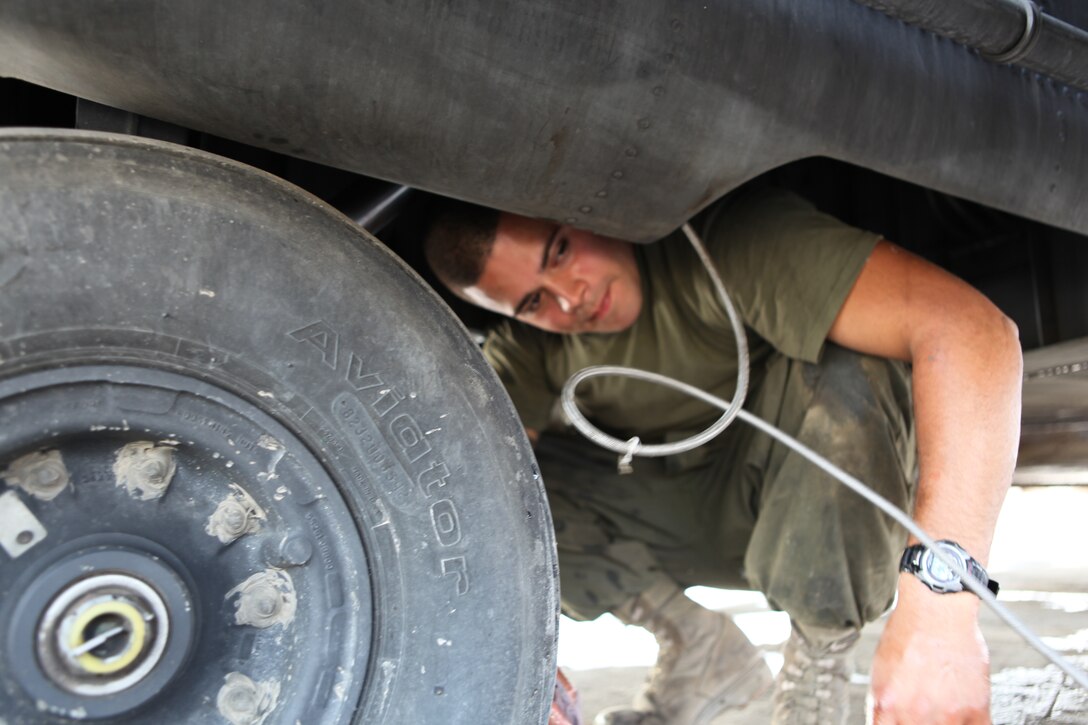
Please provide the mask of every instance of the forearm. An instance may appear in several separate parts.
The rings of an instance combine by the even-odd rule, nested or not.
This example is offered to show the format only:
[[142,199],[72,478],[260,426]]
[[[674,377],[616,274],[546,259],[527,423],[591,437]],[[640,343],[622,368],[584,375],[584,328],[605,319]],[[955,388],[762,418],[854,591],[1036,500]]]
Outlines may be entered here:
[[912,351],[914,400],[919,452],[919,478],[914,517],[923,530],[934,537],[952,539],[962,546],[975,558],[986,566],[996,520],[1012,476],[1019,436],[1022,357],[1014,326],[993,309],[992,313],[979,315],[968,325],[953,326],[922,339]]
[[914,399],[919,458],[919,480],[914,515],[924,530],[934,537],[954,539],[984,565],[987,561],[994,525],[1012,475],[1018,442],[1022,377],[1022,357],[1016,328],[988,299],[965,283],[928,263],[883,241],[873,252],[828,335],[831,341],[862,352],[905,360],[912,364]]

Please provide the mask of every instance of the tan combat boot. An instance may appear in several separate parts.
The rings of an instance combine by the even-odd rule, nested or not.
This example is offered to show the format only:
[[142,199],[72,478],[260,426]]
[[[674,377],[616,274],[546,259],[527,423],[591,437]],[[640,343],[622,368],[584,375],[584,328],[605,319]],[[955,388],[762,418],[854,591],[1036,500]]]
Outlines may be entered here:
[[795,626],[784,650],[784,663],[775,684],[771,725],[846,725],[849,714],[848,685],[853,666],[852,651],[860,635],[858,630],[828,630],[816,628],[806,628],[807,639]]
[[654,670],[634,702],[634,708],[610,708],[597,714],[595,725],[704,725],[726,709],[742,707],[771,685],[772,676],[760,652],[727,615],[705,609],[687,598],[674,582],[662,581],[626,603],[613,613],[625,623],[642,626],[654,634],[660,649]]

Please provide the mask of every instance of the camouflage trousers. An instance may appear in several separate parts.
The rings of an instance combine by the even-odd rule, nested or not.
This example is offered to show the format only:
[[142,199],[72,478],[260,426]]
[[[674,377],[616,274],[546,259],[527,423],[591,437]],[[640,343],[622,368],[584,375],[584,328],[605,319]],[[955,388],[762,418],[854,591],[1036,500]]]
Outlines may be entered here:
[[[575,435],[544,434],[536,449],[557,531],[563,611],[577,619],[592,619],[619,606],[664,574],[682,586],[701,585],[758,590],[802,627],[856,628],[880,616],[892,603],[906,532],[883,513],[782,444],[739,420],[709,447],[672,459],[635,459],[633,474],[618,475],[615,456]],[[773,356],[761,371],[759,386],[750,393],[746,408],[816,450],[909,513],[912,502],[916,460],[908,373],[904,365],[862,355],[828,344],[819,365]]]

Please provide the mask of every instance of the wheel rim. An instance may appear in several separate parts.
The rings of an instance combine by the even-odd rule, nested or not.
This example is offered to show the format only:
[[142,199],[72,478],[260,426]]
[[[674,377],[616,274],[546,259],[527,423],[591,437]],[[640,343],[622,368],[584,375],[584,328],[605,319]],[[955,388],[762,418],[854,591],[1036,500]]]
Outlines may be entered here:
[[130,364],[64,368],[26,373],[0,381],[0,473],[8,487],[0,504],[0,526],[10,563],[0,570],[0,586],[11,593],[1,614],[7,623],[2,666],[27,696],[16,705],[31,714],[44,710],[63,717],[101,719],[138,711],[152,721],[206,709],[209,701],[228,722],[256,724],[272,716],[276,721],[333,722],[347,719],[359,699],[365,677],[373,615],[365,552],[349,506],[333,481],[301,439],[254,404],[195,376]]

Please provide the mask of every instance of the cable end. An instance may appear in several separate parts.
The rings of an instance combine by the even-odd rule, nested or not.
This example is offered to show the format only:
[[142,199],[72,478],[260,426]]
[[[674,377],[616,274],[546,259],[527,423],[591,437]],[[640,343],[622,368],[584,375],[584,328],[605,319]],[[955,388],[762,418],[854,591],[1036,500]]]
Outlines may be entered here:
[[625,451],[618,460],[617,465],[617,470],[620,475],[624,475],[633,473],[632,461],[634,456],[641,447],[641,440],[636,436],[629,439],[626,443],[627,447]]

